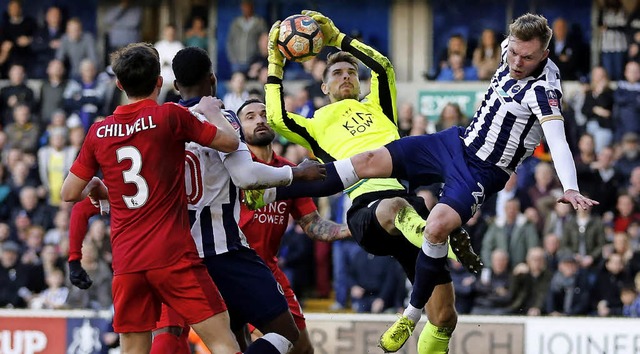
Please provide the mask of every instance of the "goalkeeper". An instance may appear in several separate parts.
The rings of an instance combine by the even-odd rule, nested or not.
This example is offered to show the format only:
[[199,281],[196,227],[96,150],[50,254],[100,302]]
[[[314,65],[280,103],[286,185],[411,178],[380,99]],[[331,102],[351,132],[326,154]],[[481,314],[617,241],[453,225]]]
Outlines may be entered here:
[[[348,158],[356,154],[385,146],[389,142],[399,139],[397,120],[395,74],[391,61],[374,49],[340,32],[330,19],[317,12],[304,10],[302,14],[310,16],[319,24],[324,35],[326,45],[338,47],[342,50],[329,56],[323,77],[322,90],[330,98],[330,104],[317,110],[311,119],[286,111],[284,107],[282,82],[284,58],[277,48],[277,40],[279,33],[279,21],[272,26],[269,36],[268,77],[265,87],[268,122],[277,132],[290,141],[304,146],[325,163]],[[347,214],[347,223],[354,238],[367,252],[377,255],[391,255],[401,264],[409,279],[413,283],[417,256],[423,241],[423,233],[428,212],[423,199],[410,192],[395,178],[362,180],[346,190],[353,203]],[[419,353],[446,353],[449,340],[457,321],[454,305],[454,294],[450,276],[441,278],[425,308],[430,320],[420,336],[418,347]],[[450,234],[450,243],[457,256],[469,270],[476,271],[482,267],[479,258],[471,249],[468,234],[461,228]],[[360,101],[360,83],[358,75],[358,60],[372,70],[370,94]],[[399,349],[382,345],[384,351],[393,353]],[[309,189],[299,188],[300,195],[311,194]]]

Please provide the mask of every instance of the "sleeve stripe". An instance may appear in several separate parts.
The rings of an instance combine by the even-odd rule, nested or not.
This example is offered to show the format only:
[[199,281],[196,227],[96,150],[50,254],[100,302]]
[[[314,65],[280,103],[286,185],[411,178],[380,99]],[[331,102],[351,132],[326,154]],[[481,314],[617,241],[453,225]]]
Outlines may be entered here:
[[564,118],[561,116],[557,115],[554,115],[550,116],[546,116],[540,119],[540,122],[541,124],[548,121],[555,120],[559,120],[564,121]]

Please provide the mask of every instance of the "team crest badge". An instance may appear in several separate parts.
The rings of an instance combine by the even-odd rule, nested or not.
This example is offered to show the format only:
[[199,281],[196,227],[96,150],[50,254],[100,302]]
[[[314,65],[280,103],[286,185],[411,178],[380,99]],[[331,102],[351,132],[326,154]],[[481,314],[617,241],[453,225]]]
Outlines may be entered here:
[[554,107],[558,107],[558,97],[555,91],[551,90],[547,90],[546,93],[548,100],[549,105]]
[[515,85],[511,88],[511,92],[515,94],[519,91],[520,91],[521,87],[520,85]]

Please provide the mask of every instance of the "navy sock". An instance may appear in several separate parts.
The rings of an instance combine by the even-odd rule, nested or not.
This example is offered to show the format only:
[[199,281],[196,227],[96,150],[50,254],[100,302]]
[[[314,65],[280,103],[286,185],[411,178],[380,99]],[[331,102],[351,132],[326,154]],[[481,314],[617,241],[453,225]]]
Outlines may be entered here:
[[291,185],[283,187],[276,187],[276,200],[284,200],[305,197],[320,197],[333,195],[344,190],[345,188],[333,162],[325,164],[327,174],[325,178],[326,179],[313,181],[294,181]]
[[411,292],[410,304],[416,308],[420,309],[424,307],[428,301],[434,289],[438,285],[451,282],[451,277],[447,265],[447,258],[434,258],[427,256],[422,250],[418,256],[416,264],[416,269],[412,293]]
[[268,341],[262,338],[260,338],[255,341],[245,350],[244,354],[281,354],[279,350],[272,344]]

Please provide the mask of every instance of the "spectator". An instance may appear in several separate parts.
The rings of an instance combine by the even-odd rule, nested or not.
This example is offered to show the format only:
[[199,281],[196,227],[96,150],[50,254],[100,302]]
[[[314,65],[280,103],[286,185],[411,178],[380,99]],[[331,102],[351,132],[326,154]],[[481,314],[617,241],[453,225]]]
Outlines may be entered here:
[[66,25],[66,32],[62,37],[60,46],[56,52],[56,59],[63,61],[71,78],[78,78],[80,75],[80,64],[82,60],[87,59],[94,63],[98,63],[98,59],[94,37],[89,33],[83,32],[82,24],[79,18],[71,18]]
[[547,294],[553,273],[547,268],[544,249],[538,247],[530,248],[527,254],[526,263],[522,263],[516,266],[513,273],[512,294],[512,299],[509,307],[511,313],[532,316],[538,316],[544,313],[545,307],[544,307]]
[[47,9],[45,16],[45,21],[44,25],[38,28],[34,36],[32,47],[34,54],[33,64],[30,76],[35,79],[42,79],[46,78],[46,72],[48,64],[55,58],[56,51],[60,46],[62,37],[64,33],[64,25],[61,10],[56,6],[52,6]]
[[64,180],[76,156],[76,151],[67,145],[67,128],[58,127],[50,130],[49,144],[38,149],[38,159],[40,180],[43,186],[48,192],[48,205],[55,207],[59,207],[61,202],[60,191]]
[[558,269],[552,277],[546,300],[546,312],[552,316],[585,315],[589,312],[590,306],[589,284],[586,272],[581,270],[578,265],[572,254],[568,253],[563,253],[559,258]]
[[635,167],[640,166],[640,147],[638,143],[638,134],[630,132],[623,135],[621,147],[621,153],[614,165],[614,169],[617,173],[619,180],[619,186],[624,187],[628,185],[632,171]]
[[553,32],[553,36],[549,45],[549,58],[558,66],[563,80],[576,80],[587,73],[581,71],[580,65],[583,61],[583,57],[589,54],[584,52],[582,44],[578,37],[569,35],[569,25],[564,18],[560,17],[555,19],[552,25]]
[[624,76],[624,80],[618,81],[617,88],[614,93],[613,118],[615,136],[614,137],[614,142],[620,142],[624,134],[630,132],[640,134],[640,122],[637,120],[640,115],[640,64],[635,61],[630,61],[625,65]]
[[323,77],[326,67],[326,61],[318,59],[318,57],[312,59],[313,65],[311,72],[313,79],[311,84],[307,85],[316,110],[324,106],[329,103],[329,99],[327,95],[326,96],[322,90]]
[[562,239],[562,248],[571,252],[580,266],[585,269],[590,268],[602,253],[602,249],[606,242],[604,226],[599,216],[592,215],[590,210],[584,210],[579,208],[574,219],[567,222],[564,227],[564,236]]
[[560,203],[556,203],[554,210],[550,212],[547,216],[545,221],[545,225],[543,231],[545,235],[551,233],[561,240],[564,238],[565,225],[570,224],[575,217],[573,210],[571,205]]
[[70,80],[63,94],[65,108],[68,113],[77,113],[86,132],[94,122],[100,111],[104,103],[105,91],[106,88],[103,82],[97,79],[97,71],[94,62],[88,59],[83,59],[80,64],[80,76],[79,80]]
[[600,26],[600,41],[601,61],[603,66],[611,79],[619,81],[622,77],[624,64],[626,60],[628,45],[625,32],[627,19],[621,0],[598,0],[597,2],[599,9],[598,25]]
[[440,73],[436,78],[437,81],[471,81],[478,80],[477,70],[472,66],[466,66],[464,58],[462,55],[456,53],[452,53],[449,57],[447,61],[447,66],[441,69]]
[[449,266],[451,271],[451,275],[455,293],[455,305],[456,311],[460,314],[468,314],[472,312],[475,296],[476,276],[468,272],[461,263],[453,259],[449,259]]
[[[268,63],[267,59],[268,55],[269,36],[268,32],[263,32],[259,35],[258,42],[258,52],[250,61],[249,67],[246,73],[247,79],[252,80],[257,80],[259,75],[260,70],[267,67]],[[309,61],[315,62],[315,58]]]
[[108,226],[103,219],[97,218],[91,222],[87,235],[86,239],[93,244],[96,248],[99,256],[107,265],[111,265],[112,261],[112,252],[110,239],[110,235]]
[[539,237],[534,225],[528,221],[524,215],[520,211],[520,202],[516,199],[510,199],[505,205],[505,218],[501,220],[496,220],[489,228],[484,238],[481,251],[482,260],[486,266],[491,262],[492,253],[496,250],[503,250],[509,255],[510,265],[510,269],[520,263],[525,261],[526,255],[530,248],[539,246]]
[[636,210],[636,206],[633,200],[628,194],[623,194],[618,196],[616,207],[616,214],[613,219],[613,232],[626,232],[630,224],[636,222],[640,222],[640,214]]
[[[617,173],[614,168],[615,158],[613,148],[608,146],[601,150],[596,161],[591,164],[591,168],[593,172],[594,180],[594,184],[584,189],[584,195],[593,196],[598,196],[599,205],[595,206],[592,211],[597,214],[601,215],[605,212],[614,210],[616,201],[616,193],[608,193],[602,194],[601,191],[616,191],[620,189]],[[636,174],[635,185],[637,189],[634,195],[640,202],[640,169]]]
[[242,14],[234,19],[229,30],[226,42],[226,52],[233,72],[247,72],[252,59],[260,52],[258,45],[260,35],[269,30],[265,20],[254,13],[254,5],[253,0],[241,0],[240,6]]
[[235,112],[248,98],[249,94],[246,88],[246,84],[245,75],[241,72],[237,71],[233,73],[229,82],[229,92],[224,95],[223,100],[225,108]]
[[438,54],[438,58],[435,67],[426,74],[426,78],[430,80],[436,79],[440,74],[443,69],[448,67],[448,60],[452,54],[460,55],[463,59],[463,65],[466,65],[467,55],[467,43],[464,37],[461,34],[457,33],[451,35],[448,40],[447,47]]
[[[625,317],[636,318],[640,317],[640,294],[638,289],[632,284],[626,284],[621,290],[620,299],[623,305],[622,314]],[[635,276],[638,278],[638,275]]]
[[598,271],[594,285],[592,295],[592,302],[597,315],[601,317],[616,316],[622,316],[623,304],[621,300],[621,291],[623,286],[633,280],[625,269],[625,264],[621,255],[615,253],[610,255],[606,261],[604,266]]
[[472,63],[477,71],[478,80],[489,80],[497,69],[501,61],[501,53],[500,44],[497,40],[495,31],[491,29],[483,29],[478,46],[474,49]]
[[414,113],[414,105],[410,102],[404,102],[399,105],[398,110],[398,130],[401,138],[402,137],[408,136],[410,131],[411,131],[412,121]]
[[136,0],[120,0],[119,4],[108,9],[106,11],[102,18],[107,29],[108,37],[108,45],[107,52],[111,53],[128,44],[133,43],[140,42],[141,38],[140,28],[142,23],[142,7],[133,4]]
[[508,313],[508,307],[511,295],[510,292],[512,279],[509,264],[509,255],[506,250],[498,249],[491,252],[491,262],[484,264],[489,264],[491,268],[483,268],[479,283],[475,282],[476,295],[474,301],[474,305],[471,314],[488,315],[499,315]]
[[465,127],[468,122],[466,117],[457,103],[450,102],[445,105],[440,113],[438,120],[435,125],[436,131],[441,131],[449,128],[453,126],[461,126]]
[[25,265],[19,262],[20,252],[20,247],[15,241],[7,241],[2,244],[0,252],[0,307],[13,308],[26,308],[34,293],[38,293],[45,288],[43,271],[41,267]]
[[191,23],[191,27],[186,30],[184,41],[184,45],[188,47],[192,46],[201,48],[208,51],[208,40],[205,22],[205,19],[202,17],[197,15],[192,17]]
[[[0,164],[0,221],[4,221],[8,220],[11,212],[11,206],[15,197],[12,192],[9,182],[8,170],[4,164]],[[0,237],[0,242],[4,241]]]
[[[479,208],[472,217],[464,226],[471,238],[472,248],[479,254],[481,253],[482,245],[484,238],[489,226],[483,213],[485,212],[480,209]],[[435,206],[435,200],[433,204]]]
[[172,23],[165,26],[163,33],[163,37],[161,41],[156,42],[154,46],[158,52],[161,66],[161,75],[163,78],[165,84],[173,85],[173,81],[176,79],[172,67],[172,61],[174,57],[184,46],[181,41],[176,39],[176,27]]
[[5,130],[7,134],[7,143],[9,147],[19,149],[26,153],[35,153],[37,150],[39,134],[39,126],[33,122],[33,115],[31,114],[29,106],[23,103],[18,103],[13,109],[13,121],[15,122],[8,125]]
[[544,249],[544,256],[545,262],[549,270],[553,275],[558,269],[558,264],[560,261],[561,252],[560,254],[560,240],[556,234],[551,233],[546,235],[542,241],[542,246]]
[[[64,269],[66,269],[66,260],[60,257],[56,244],[49,244],[45,243],[42,248],[40,256],[45,277],[52,272],[56,270],[61,270],[64,274]],[[68,212],[66,215],[68,219]],[[64,281],[64,275],[63,278]]]
[[56,269],[48,273],[45,278],[47,287],[41,294],[37,296],[31,301],[30,308],[35,309],[62,309],[66,307],[66,303],[69,293],[69,288],[64,285],[65,278],[62,269]]
[[92,285],[89,289],[83,290],[76,287],[70,287],[69,297],[67,302],[70,307],[75,308],[81,308],[97,310],[102,310],[109,309],[112,304],[111,288],[112,274],[111,269],[101,259],[95,246],[90,242],[85,242],[82,247],[82,259],[81,261],[82,267],[93,281]]
[[583,106],[581,110],[587,119],[586,129],[594,138],[596,154],[605,146],[611,144],[613,137],[613,125],[611,117],[613,106],[613,92],[610,87],[609,78],[606,70],[602,67],[594,67],[591,72],[591,78],[590,89],[586,92]]
[[32,224],[41,226],[45,229],[49,229],[53,226],[51,209],[38,201],[37,191],[36,187],[26,186],[20,190],[19,198],[20,206],[13,211],[14,213],[12,219],[15,220],[19,215],[23,213],[30,219]]
[[68,238],[69,234],[69,213],[64,210],[58,210],[55,215],[53,221],[54,228],[48,229],[44,237],[44,244],[50,244],[57,245],[63,240]]
[[306,236],[300,225],[296,224],[289,228],[283,237],[280,249],[278,255],[278,264],[289,280],[292,288],[295,294],[305,294],[312,283],[313,273],[313,256],[314,258],[313,242],[310,238]]
[[17,0],[10,0],[8,4],[1,31],[4,42],[10,49],[9,55],[6,61],[11,65],[15,63],[19,63],[26,66],[32,63],[32,50],[31,46],[37,27],[35,20],[28,16],[24,16],[22,8],[21,2]]
[[33,91],[26,85],[25,72],[24,66],[20,64],[13,64],[9,70],[9,85],[0,89],[0,110],[5,128],[11,121],[13,110],[18,104],[24,104],[31,108],[35,107],[35,99]]
[[40,258],[40,254],[42,250],[45,230],[44,228],[38,225],[32,225],[26,229],[26,237],[24,241],[25,248],[24,246],[21,259],[21,263],[29,265],[41,265],[42,263]]
[[355,311],[362,313],[381,313],[388,309],[393,309],[394,311],[402,305],[398,300],[397,289],[403,289],[404,279],[400,265],[389,256],[376,256],[368,253],[360,247],[355,254],[350,269],[353,284],[351,288],[351,292],[352,306]]
[[45,125],[50,123],[54,112],[64,107],[63,99],[63,95],[67,85],[67,81],[65,77],[65,70],[64,65],[61,60],[53,59],[48,63],[46,71],[47,79],[43,81],[40,93],[40,109],[39,114],[40,122]]

